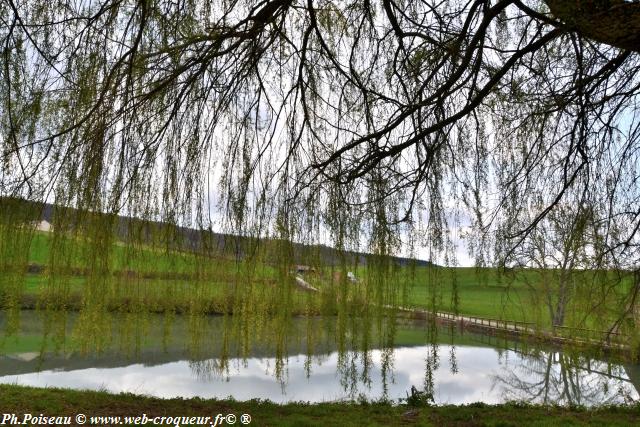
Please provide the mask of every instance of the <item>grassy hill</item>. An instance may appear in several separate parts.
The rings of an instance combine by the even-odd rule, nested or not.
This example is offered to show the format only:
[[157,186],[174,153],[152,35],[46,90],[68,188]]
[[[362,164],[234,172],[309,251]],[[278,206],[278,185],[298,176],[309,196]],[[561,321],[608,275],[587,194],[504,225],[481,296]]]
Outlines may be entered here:
[[[525,269],[505,271],[494,268],[455,268],[415,265],[411,267],[405,265],[397,268],[386,280],[388,289],[397,293],[396,303],[403,306],[432,309],[481,317],[534,322],[549,325],[549,318],[545,303],[542,282],[545,276],[537,269]],[[178,294],[190,287],[196,271],[200,273],[199,280],[206,284],[204,295],[210,298],[220,298],[237,284],[245,285],[249,282],[272,289],[282,278],[278,266],[265,262],[254,262],[250,266],[241,261],[220,257],[210,259],[199,257],[185,251],[170,251],[144,246],[134,251],[114,243],[111,256],[111,270],[116,282],[135,283],[137,289],[154,295],[158,300],[166,293]],[[573,273],[584,276],[582,286],[573,293],[567,321],[573,324],[582,323],[582,317],[591,315],[595,318],[613,317],[618,313],[631,284],[630,277],[616,278],[619,273],[609,272],[611,283],[620,280],[620,285],[611,288],[601,304],[592,304],[588,298],[596,297],[586,289],[593,284],[593,272],[584,271]],[[72,268],[66,271],[69,290],[80,292],[88,279],[82,269],[87,263],[82,257],[83,247],[88,242],[74,241],[77,256],[70,264]],[[29,254],[29,262],[33,265],[46,265],[50,256],[51,234],[38,232],[34,234]],[[332,286],[334,266],[326,265],[319,268],[317,273],[306,275],[305,279],[322,290]],[[26,291],[34,296],[46,290],[49,274],[46,269],[27,275]],[[367,267],[362,265],[355,270],[360,283],[346,285],[353,294],[365,294],[366,281],[374,279]]]
[[[85,233],[73,224],[79,224],[83,213],[75,210],[64,210],[68,233],[27,232],[25,268],[29,273],[20,291],[31,297],[29,306],[35,306],[38,297],[49,292],[58,295],[75,295],[76,305],[80,306],[83,293],[88,289],[97,290],[99,298],[116,307],[128,307],[134,301],[156,311],[163,311],[171,304],[183,312],[196,301],[210,312],[226,311],[230,304],[239,304],[245,310],[253,310],[252,304],[237,302],[247,295],[258,305],[281,305],[288,297],[278,284],[291,279],[290,271],[297,262],[315,266],[316,273],[305,275],[305,279],[321,290],[319,295],[296,294],[289,303],[298,312],[338,311],[337,302],[348,299],[356,311],[365,303],[390,304],[460,313],[465,315],[534,322],[541,325],[549,325],[548,299],[555,298],[551,291],[554,272],[535,269],[502,270],[491,268],[451,268],[431,265],[425,261],[391,258],[390,269],[383,273],[367,266],[369,255],[362,253],[347,253],[348,269],[356,273],[358,284],[337,278],[339,252],[329,247],[263,239],[258,247],[256,239],[194,230],[124,217],[110,217],[113,235],[107,238],[90,229]],[[608,272],[576,271],[567,317],[568,324],[597,326],[605,318],[609,324],[624,309],[632,282],[629,272],[614,271]],[[55,220],[55,205],[31,205],[31,220]],[[6,273],[0,273],[0,294],[8,294],[12,285]],[[277,261],[284,247],[291,255],[288,261]],[[94,215],[93,220],[105,221],[104,216]],[[12,249],[11,243],[4,242],[5,251]],[[95,239],[106,239],[98,246]]]

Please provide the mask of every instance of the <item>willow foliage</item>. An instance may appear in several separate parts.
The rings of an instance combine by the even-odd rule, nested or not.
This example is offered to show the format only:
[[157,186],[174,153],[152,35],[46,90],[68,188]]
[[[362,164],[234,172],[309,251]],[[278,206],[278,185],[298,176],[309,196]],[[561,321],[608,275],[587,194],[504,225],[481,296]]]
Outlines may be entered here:
[[[347,312],[376,317],[403,304],[391,255],[403,252],[415,255],[424,247],[432,261],[454,265],[457,230],[464,229],[478,265],[533,266],[522,253],[553,213],[573,209],[584,225],[573,227],[585,251],[576,269],[628,271],[637,267],[639,222],[638,117],[639,59],[625,44],[590,32],[584,20],[569,26],[562,2],[512,1],[344,1],[46,0],[0,1],[0,193],[3,270],[12,272],[6,306],[14,308],[29,249],[30,225],[39,220],[42,201],[55,205],[45,305],[52,305],[73,291],[69,273],[80,272],[87,279],[81,305],[91,327],[102,328],[100,314],[116,305],[185,311],[194,315],[212,310],[205,301],[216,293],[219,312],[240,312],[237,334],[277,311],[285,320],[299,303],[307,313],[338,312],[346,331]],[[293,292],[292,264],[303,261],[342,272],[319,299]],[[363,266],[349,251],[368,251],[366,280],[352,292],[345,287],[346,272]],[[330,264],[316,252],[300,261],[295,243],[329,244],[339,250]],[[175,287],[150,287],[143,283],[159,273],[140,273],[148,264],[175,275]],[[618,300],[620,308],[630,310],[635,290]],[[431,283],[434,309],[438,304],[438,283]],[[210,282],[225,283],[219,296]],[[282,341],[286,332],[277,328],[272,331]],[[220,240],[210,230],[229,232]],[[178,254],[160,262],[161,254]]]

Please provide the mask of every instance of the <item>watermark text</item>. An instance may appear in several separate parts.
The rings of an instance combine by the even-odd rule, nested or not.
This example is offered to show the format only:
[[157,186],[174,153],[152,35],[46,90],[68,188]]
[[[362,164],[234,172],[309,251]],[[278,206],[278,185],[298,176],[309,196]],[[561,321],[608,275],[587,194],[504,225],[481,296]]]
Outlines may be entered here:
[[0,426],[9,425],[25,425],[29,426],[48,425],[56,426],[73,425],[136,425],[181,426],[205,426],[214,427],[236,425],[247,425],[251,423],[251,416],[247,414],[236,415],[232,413],[224,414],[220,413],[208,416],[150,416],[146,414],[131,416],[87,415],[80,413],[70,416],[64,416],[26,413],[26,414],[5,413],[0,415]]

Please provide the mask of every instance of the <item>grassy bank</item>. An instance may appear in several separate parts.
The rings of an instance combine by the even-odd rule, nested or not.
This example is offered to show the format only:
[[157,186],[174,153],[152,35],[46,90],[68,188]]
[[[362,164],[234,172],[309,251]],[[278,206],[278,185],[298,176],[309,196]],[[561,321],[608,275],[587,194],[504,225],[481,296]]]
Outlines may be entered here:
[[0,385],[0,412],[14,414],[20,417],[27,413],[50,416],[75,416],[80,413],[88,416],[141,416],[145,414],[149,417],[200,417],[233,414],[239,418],[242,414],[250,414],[252,426],[313,426],[320,425],[361,426],[420,425],[446,426],[450,425],[465,426],[496,425],[505,426],[535,425],[540,426],[590,425],[597,426],[609,425],[626,426],[640,424],[640,407],[608,407],[595,409],[548,407],[514,403],[499,405],[476,404],[457,406],[420,407],[382,403],[361,404],[357,403],[334,403],[312,404],[298,403],[283,405],[257,401],[239,402],[228,400],[174,399],[167,400],[124,394],[113,395],[104,392],[78,391],[58,389],[41,389],[10,385]]

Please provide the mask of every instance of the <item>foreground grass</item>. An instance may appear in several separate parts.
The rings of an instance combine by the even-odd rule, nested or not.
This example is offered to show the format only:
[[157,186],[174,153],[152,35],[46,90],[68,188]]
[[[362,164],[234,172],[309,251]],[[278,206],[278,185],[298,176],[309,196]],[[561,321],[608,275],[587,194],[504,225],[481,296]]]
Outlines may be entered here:
[[608,425],[627,426],[640,424],[640,406],[618,407],[606,407],[595,409],[538,406],[514,403],[499,405],[474,404],[459,406],[415,407],[382,403],[327,403],[317,404],[297,403],[282,405],[259,401],[240,402],[229,400],[175,399],[168,400],[125,394],[114,395],[103,392],[65,390],[49,388],[42,389],[10,385],[0,385],[0,412],[14,414],[19,417],[27,413],[50,416],[75,416],[80,413],[90,416],[141,416],[146,413],[147,417],[168,416],[194,416],[215,418],[217,414],[233,414],[239,417],[243,414],[251,415],[251,426],[304,426],[329,425],[352,426],[400,425],[467,426],[523,426]]

